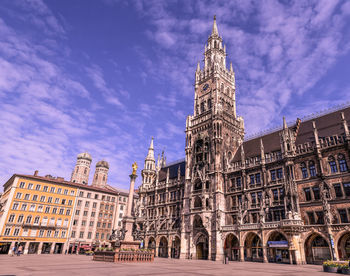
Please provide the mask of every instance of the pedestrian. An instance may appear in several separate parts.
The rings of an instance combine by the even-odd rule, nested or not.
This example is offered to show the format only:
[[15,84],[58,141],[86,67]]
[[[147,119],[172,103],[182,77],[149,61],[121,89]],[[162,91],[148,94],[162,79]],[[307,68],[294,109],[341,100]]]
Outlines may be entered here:
[[16,250],[17,252],[17,247],[15,244],[12,249],[11,255],[12,257],[17,253]]
[[67,248],[65,251],[65,256],[67,253]]
[[20,245],[17,252],[17,256],[20,256],[22,252],[23,248],[23,247],[24,246]]

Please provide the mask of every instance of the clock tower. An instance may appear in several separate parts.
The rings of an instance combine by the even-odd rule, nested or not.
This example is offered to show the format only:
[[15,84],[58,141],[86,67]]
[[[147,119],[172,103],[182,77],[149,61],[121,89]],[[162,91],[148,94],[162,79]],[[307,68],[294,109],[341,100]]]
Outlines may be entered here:
[[202,69],[199,62],[195,74],[194,114],[188,116],[186,122],[186,177],[184,197],[183,222],[182,233],[184,238],[181,247],[182,254],[188,253],[200,255],[196,258],[218,260],[223,257],[223,246],[221,238],[221,226],[225,224],[225,213],[226,207],[224,193],[224,172],[229,162],[243,141],[244,135],[244,123],[242,117],[238,117],[236,113],[235,90],[235,75],[231,64],[228,70],[226,62],[226,47],[218,32],[215,15],[212,30],[205,46],[204,59],[204,65]]

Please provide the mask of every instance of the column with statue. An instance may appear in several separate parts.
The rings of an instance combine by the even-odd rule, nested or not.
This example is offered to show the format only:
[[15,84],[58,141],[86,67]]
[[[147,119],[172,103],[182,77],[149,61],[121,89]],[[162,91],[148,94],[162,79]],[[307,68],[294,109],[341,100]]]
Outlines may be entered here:
[[138,249],[140,246],[141,242],[139,241],[134,240],[133,233],[133,227],[135,219],[132,215],[132,211],[134,198],[134,193],[135,181],[137,177],[137,169],[138,167],[136,162],[135,161],[132,165],[132,173],[129,175],[130,179],[130,184],[126,214],[123,218],[122,222],[123,224],[123,228],[121,231],[121,236],[120,242],[121,248],[129,248]]

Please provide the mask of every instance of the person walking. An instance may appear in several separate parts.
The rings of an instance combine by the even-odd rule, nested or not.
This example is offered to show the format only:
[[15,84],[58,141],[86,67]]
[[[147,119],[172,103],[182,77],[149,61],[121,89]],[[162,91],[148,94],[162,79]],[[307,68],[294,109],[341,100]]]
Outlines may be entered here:
[[17,256],[20,256],[22,252],[23,248],[23,247],[24,246],[20,245],[17,252]]
[[17,252],[17,247],[15,244],[12,249],[11,255],[12,257],[17,253],[16,250]]

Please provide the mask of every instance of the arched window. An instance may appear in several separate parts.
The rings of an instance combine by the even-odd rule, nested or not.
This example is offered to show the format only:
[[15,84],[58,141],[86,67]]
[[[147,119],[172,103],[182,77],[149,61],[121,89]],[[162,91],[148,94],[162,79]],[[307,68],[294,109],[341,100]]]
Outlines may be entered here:
[[197,208],[201,208],[202,206],[202,199],[198,196],[197,196],[194,201],[194,206],[192,207]]
[[311,177],[315,177],[316,175],[316,170],[314,161],[309,161],[309,167],[310,175]]
[[211,110],[212,105],[211,104],[211,99],[208,99],[207,105],[209,110],[210,108]]
[[76,168],[76,173],[78,173],[79,169],[79,167]]
[[201,112],[204,112],[205,110],[205,105],[203,101],[200,105]]
[[105,174],[103,177],[103,181],[105,181]]
[[84,174],[87,174],[87,168],[84,169]]
[[340,172],[346,172],[348,170],[347,165],[345,158],[346,157],[342,154],[339,154],[338,156],[339,168]]
[[331,171],[331,173],[337,173],[338,171],[337,165],[333,156],[329,156],[328,158],[329,164]]
[[308,178],[309,176],[307,169],[307,168],[304,162],[300,164],[301,173],[303,178]]
[[217,44],[215,40],[214,43],[214,48],[217,48]]
[[202,188],[202,183],[198,178],[197,181],[196,181],[194,186],[194,190],[201,190]]

